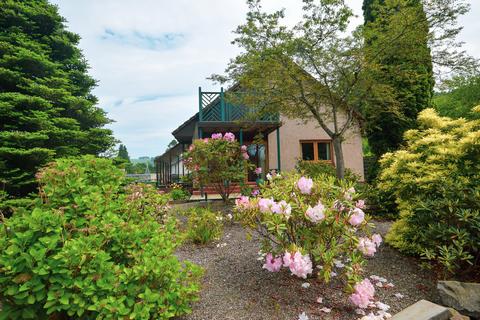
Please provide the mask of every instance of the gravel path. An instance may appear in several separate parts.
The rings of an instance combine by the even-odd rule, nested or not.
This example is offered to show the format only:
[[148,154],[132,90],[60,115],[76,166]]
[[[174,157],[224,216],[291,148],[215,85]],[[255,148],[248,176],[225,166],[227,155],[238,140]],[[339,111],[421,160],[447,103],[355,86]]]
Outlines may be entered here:
[[[297,320],[300,313],[305,312],[310,320],[319,319],[356,319],[362,317],[355,314],[346,294],[342,292],[342,285],[338,280],[326,285],[315,279],[304,280],[291,276],[285,267],[278,273],[271,273],[262,269],[263,262],[257,260],[259,247],[259,239],[247,240],[244,231],[241,226],[235,224],[226,227],[223,238],[218,243],[208,246],[185,245],[177,253],[180,259],[188,259],[206,268],[199,302],[193,304],[193,313],[178,320],[236,319],[234,320],[286,319]],[[391,306],[390,313],[394,314],[404,308],[420,299],[426,299],[434,302],[438,300],[434,288],[434,280],[432,275],[418,267],[418,260],[404,256],[383,243],[375,257],[368,261],[365,274],[383,277],[396,286],[392,288],[376,288],[376,296],[378,300]],[[377,232],[384,234],[390,226],[390,222],[377,222]],[[330,313],[324,313],[320,309],[324,307],[332,308]],[[312,285],[308,288],[302,287],[303,282],[308,282]],[[395,297],[394,293],[400,293],[405,296],[400,299]],[[319,296],[323,297],[323,304],[315,302]],[[217,244],[227,244],[218,247]]]

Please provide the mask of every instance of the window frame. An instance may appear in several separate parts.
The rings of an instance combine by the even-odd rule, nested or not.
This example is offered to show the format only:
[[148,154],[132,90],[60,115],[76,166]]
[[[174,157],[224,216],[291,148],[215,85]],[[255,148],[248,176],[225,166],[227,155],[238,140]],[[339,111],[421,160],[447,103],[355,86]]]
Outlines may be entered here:
[[[335,166],[334,160],[333,147],[332,140],[324,139],[315,139],[311,140],[300,140],[299,143],[300,154],[300,158],[302,161],[315,162],[320,162],[329,163]],[[318,158],[318,144],[320,143],[328,143],[329,145],[330,156],[330,160],[322,160]],[[314,155],[314,160],[303,160],[303,153],[302,144],[305,143],[313,143]]]

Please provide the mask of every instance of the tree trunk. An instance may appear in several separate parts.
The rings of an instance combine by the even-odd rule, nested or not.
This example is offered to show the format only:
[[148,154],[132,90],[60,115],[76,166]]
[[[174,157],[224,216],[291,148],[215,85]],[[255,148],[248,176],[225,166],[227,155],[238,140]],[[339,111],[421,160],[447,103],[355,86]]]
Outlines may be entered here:
[[344,179],[345,175],[345,166],[343,153],[342,146],[342,138],[340,137],[334,137],[332,142],[333,142],[335,157],[336,175],[338,179]]

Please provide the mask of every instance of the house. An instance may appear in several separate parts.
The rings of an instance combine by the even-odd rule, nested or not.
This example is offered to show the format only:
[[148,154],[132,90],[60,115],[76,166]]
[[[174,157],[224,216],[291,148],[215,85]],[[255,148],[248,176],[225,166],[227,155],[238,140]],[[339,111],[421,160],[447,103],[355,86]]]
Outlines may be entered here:
[[[323,161],[328,162],[335,166],[335,160],[333,146],[330,138],[324,130],[313,120],[305,123],[299,120],[289,119],[280,115],[268,115],[251,121],[248,113],[252,114],[251,108],[231,104],[226,101],[223,88],[218,92],[206,92],[199,88],[199,111],[171,133],[179,143],[165,151],[162,155],[155,158],[158,186],[165,186],[171,183],[180,181],[188,172],[182,161],[182,154],[195,139],[210,137],[212,133],[221,132],[231,132],[235,134],[240,143],[246,145],[251,161],[265,172],[273,170],[282,171],[293,170],[299,159],[310,161]],[[353,127],[346,135],[346,139],[343,143],[343,150],[345,161],[345,167],[358,174],[363,181],[364,174],[363,165],[362,138],[359,128]],[[252,171],[248,176],[248,181],[255,181],[256,176]]]

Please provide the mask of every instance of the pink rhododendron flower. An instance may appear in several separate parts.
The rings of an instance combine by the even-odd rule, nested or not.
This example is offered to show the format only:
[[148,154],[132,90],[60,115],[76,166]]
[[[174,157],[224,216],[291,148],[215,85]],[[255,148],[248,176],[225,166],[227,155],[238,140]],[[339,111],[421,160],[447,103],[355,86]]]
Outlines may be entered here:
[[282,265],[282,257],[278,256],[279,257],[273,257],[272,253],[268,253],[266,257],[266,260],[264,266],[263,264],[263,268],[271,272],[277,272],[281,269]]
[[259,189],[256,189],[251,192],[252,196],[254,196],[255,197],[259,195],[260,193]]
[[365,209],[366,205],[365,207],[365,201],[361,199],[362,200],[358,200],[355,205],[357,208],[361,209]]
[[246,145],[242,145],[241,147],[241,151],[243,152],[247,152],[247,146]]
[[377,245],[371,240],[365,237],[363,237],[359,239],[359,243],[357,248],[365,255],[368,256],[372,256],[375,254]]
[[259,208],[262,213],[271,212],[271,209],[274,204],[275,203],[273,199],[267,199],[263,198],[259,200],[258,204]]
[[250,203],[249,198],[248,196],[241,196],[241,197],[235,200],[236,207],[242,209],[246,209],[250,207]]
[[225,133],[223,137],[225,139],[223,140],[231,141],[231,142],[235,141],[235,135],[233,133],[229,132],[228,132],[226,133]]
[[364,216],[365,216],[364,212],[360,209],[358,208],[354,208],[356,209],[351,210],[351,215],[349,219],[349,223],[354,226],[357,226],[361,224],[364,220]]
[[248,153],[244,152],[242,152],[242,155],[245,160],[248,160],[249,158],[249,157]]
[[353,197],[353,194],[356,192],[354,188],[352,187],[348,189],[344,194],[344,198],[347,200],[351,201]]
[[372,237],[373,244],[374,242],[376,246],[379,247],[382,242],[382,238],[380,234],[373,234]]
[[193,151],[195,147],[195,146],[196,145],[192,144],[190,145],[188,150],[191,151]]
[[310,205],[306,211],[306,215],[309,219],[311,221],[314,223],[317,223],[325,218],[324,210],[325,208],[321,202],[320,201],[317,205],[312,208]]
[[284,262],[283,266],[285,267],[289,267],[293,260],[293,257],[290,252],[285,252],[284,256],[283,257],[283,264]]
[[209,142],[209,138],[205,138],[202,140],[204,143],[208,143]]
[[283,214],[287,216],[288,218],[291,214],[291,209],[292,211],[291,205],[286,202],[285,200],[281,200],[281,201],[277,203],[275,202],[272,203],[271,210],[272,212],[278,214]]
[[309,255],[303,255],[297,251],[293,256],[288,252],[285,253],[283,258],[284,266],[289,268],[292,274],[305,279],[307,275],[312,273],[312,263]]
[[290,217],[292,209],[291,205],[286,202],[285,200],[281,200],[278,204],[279,204],[281,211],[280,213],[286,215],[284,216]]
[[358,307],[363,309],[367,308],[372,301],[370,301],[374,298],[375,289],[374,287],[368,279],[364,279],[364,280],[354,286],[355,291],[350,297],[351,302],[357,306]]
[[306,194],[310,194],[313,186],[313,180],[309,178],[302,177],[298,180],[297,185],[297,186],[301,192],[301,193]]
[[216,140],[222,139],[223,135],[222,137],[222,133],[215,133],[211,135],[212,140],[213,139],[217,139]]
[[260,175],[262,172],[262,168],[261,167],[257,167],[255,170],[255,174]]

